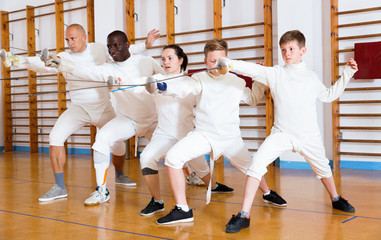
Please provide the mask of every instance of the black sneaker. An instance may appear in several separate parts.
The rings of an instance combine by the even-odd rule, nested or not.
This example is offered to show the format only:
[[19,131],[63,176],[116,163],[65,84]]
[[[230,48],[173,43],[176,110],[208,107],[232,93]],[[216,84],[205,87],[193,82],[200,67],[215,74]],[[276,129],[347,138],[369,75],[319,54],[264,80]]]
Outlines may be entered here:
[[148,216],[153,214],[157,212],[161,212],[164,211],[164,203],[161,203],[155,202],[154,197],[152,197],[150,202],[148,204],[140,213],[142,216]]
[[349,205],[348,201],[340,196],[339,195],[339,200],[333,201],[332,202],[332,207],[339,210],[346,212],[355,212],[355,208],[350,204]]
[[233,233],[241,231],[239,230],[245,228],[246,228],[250,226],[250,218],[245,218],[247,217],[242,218],[240,213],[237,214],[239,215],[232,215],[232,217],[226,225],[226,230],[224,230],[228,233]]
[[223,184],[216,182],[217,185],[216,188],[211,190],[211,193],[231,193],[235,190],[234,189],[227,186]]
[[287,202],[280,196],[274,191],[272,190],[270,190],[270,194],[266,195],[263,195],[263,200],[265,203],[269,203],[273,204],[277,206],[287,206]]
[[156,222],[156,223],[161,225],[178,223],[181,222],[191,222],[194,220],[193,215],[192,209],[191,209],[187,212],[183,211],[180,207],[176,206],[170,212],[170,213],[163,217],[158,219]]

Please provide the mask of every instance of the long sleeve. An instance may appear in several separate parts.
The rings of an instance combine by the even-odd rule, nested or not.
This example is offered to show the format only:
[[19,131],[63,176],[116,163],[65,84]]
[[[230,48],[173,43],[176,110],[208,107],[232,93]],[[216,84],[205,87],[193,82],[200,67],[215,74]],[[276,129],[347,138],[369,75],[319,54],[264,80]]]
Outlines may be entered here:
[[344,92],[345,88],[354,74],[357,70],[355,70],[348,66],[345,66],[343,73],[340,78],[335,84],[328,88],[327,88],[322,84],[321,90],[318,95],[317,97],[320,101],[325,102],[331,102],[340,97],[343,92]]
[[244,61],[234,60],[230,60],[230,64],[232,68],[231,71],[232,71],[239,74],[250,77],[254,80],[259,82],[265,85],[266,86],[271,86],[272,82],[276,79],[276,72],[274,67],[265,67],[255,63],[246,62]]
[[58,73],[59,71],[55,68],[50,67],[46,67],[44,63],[39,59],[41,58],[36,56],[30,57],[26,57],[20,56],[21,64],[17,67],[22,68],[26,68],[26,69],[40,73]]
[[121,77],[121,75],[119,71],[114,67],[112,63],[106,63],[102,65],[96,66],[85,66],[81,64],[79,64],[67,59],[62,59],[62,61],[58,69],[61,72],[70,74],[78,78],[83,79],[89,80],[106,82],[109,76],[116,77]]
[[186,80],[182,81],[170,82],[170,80],[166,82],[167,84],[167,90],[161,94],[179,97],[179,98],[183,98],[191,94],[193,95],[197,95],[201,93],[201,86],[200,79],[197,78],[197,76],[192,76],[192,77]]
[[135,93],[139,93],[147,92],[145,86],[122,86],[125,85],[142,85],[147,83],[147,77],[144,77],[132,79],[127,78],[124,76],[120,78],[120,85],[121,85],[119,89],[121,89],[118,91],[126,91]]
[[155,60],[152,58],[151,57],[152,61],[152,62],[154,74],[159,74],[166,75],[166,73],[159,63]]
[[136,44],[130,45],[129,50],[132,55],[139,54],[146,50],[145,42],[140,42],[142,43],[138,43]]
[[261,100],[263,98],[265,89],[265,85],[259,82],[255,81],[252,86],[252,89],[245,87],[244,92],[244,94],[241,101],[253,106],[257,105]]

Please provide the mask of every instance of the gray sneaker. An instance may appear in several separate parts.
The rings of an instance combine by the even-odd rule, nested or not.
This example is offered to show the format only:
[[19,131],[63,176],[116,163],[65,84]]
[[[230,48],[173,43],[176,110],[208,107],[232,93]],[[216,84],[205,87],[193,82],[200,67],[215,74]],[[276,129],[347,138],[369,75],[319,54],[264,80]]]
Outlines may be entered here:
[[197,172],[192,172],[190,176],[186,176],[186,180],[185,178],[187,184],[192,185],[203,185],[205,184],[196,173]]
[[64,198],[68,196],[67,191],[68,190],[60,188],[56,183],[48,192],[41,197],[40,196],[39,201],[49,201],[60,198]]
[[137,184],[127,176],[123,175],[116,177],[115,178],[115,183],[118,184],[119,184],[132,187],[136,186]]

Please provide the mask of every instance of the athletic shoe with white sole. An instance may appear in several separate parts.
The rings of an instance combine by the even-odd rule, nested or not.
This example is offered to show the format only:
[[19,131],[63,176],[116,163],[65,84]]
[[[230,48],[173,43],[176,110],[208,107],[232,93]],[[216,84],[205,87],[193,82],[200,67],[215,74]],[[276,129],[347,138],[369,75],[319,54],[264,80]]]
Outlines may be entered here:
[[223,184],[216,182],[216,186],[217,184],[216,188],[211,190],[211,193],[230,193],[234,192],[234,189],[227,186]]
[[154,197],[152,197],[151,200],[147,206],[142,210],[141,210],[140,214],[143,216],[148,216],[153,214],[157,212],[161,212],[164,211],[164,203],[161,203],[155,202]]
[[110,200],[110,195],[108,190],[103,187],[97,186],[96,189],[96,191],[92,193],[90,197],[85,200],[84,205],[87,206],[95,206],[108,201]]
[[121,176],[115,177],[115,183],[118,184],[119,184],[132,187],[136,186],[137,184],[127,176],[123,175],[119,175]]
[[68,196],[67,191],[67,189],[64,189],[60,188],[56,183],[48,192],[41,197],[40,196],[39,201],[43,201],[42,202],[46,201],[50,201],[61,198],[64,198]]
[[269,191],[271,192],[267,195],[263,195],[263,200],[265,203],[269,203],[273,204],[277,206],[287,206],[287,202],[279,195],[274,191],[272,190]]
[[186,175],[186,179],[185,179],[187,184],[192,185],[203,185],[205,184],[195,172],[193,172],[189,175],[191,176]]
[[180,207],[176,206],[172,209],[170,213],[163,217],[158,219],[156,223],[162,225],[187,222],[193,222],[194,218],[193,219],[193,214],[192,209],[188,209],[190,210],[187,212],[182,210]]

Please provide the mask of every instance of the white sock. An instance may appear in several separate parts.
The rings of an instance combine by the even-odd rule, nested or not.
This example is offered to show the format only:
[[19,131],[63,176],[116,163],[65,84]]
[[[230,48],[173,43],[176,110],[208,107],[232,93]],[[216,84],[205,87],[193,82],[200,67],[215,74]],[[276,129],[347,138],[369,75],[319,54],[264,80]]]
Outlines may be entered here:
[[265,196],[269,195],[271,191],[270,189],[268,192],[263,194]]
[[183,211],[188,212],[189,210],[189,209],[188,205],[181,205],[177,204],[175,205],[183,210]]
[[156,200],[154,197],[154,201],[157,203],[163,204],[163,200]]

